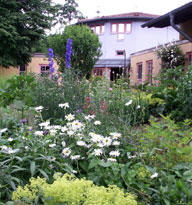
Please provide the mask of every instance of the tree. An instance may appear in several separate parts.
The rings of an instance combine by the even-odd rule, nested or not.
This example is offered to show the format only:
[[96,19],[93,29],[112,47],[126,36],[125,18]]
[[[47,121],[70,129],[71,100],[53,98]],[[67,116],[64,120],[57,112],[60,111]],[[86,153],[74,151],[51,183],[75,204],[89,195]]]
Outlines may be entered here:
[[53,4],[51,0],[0,0],[0,66],[7,67],[11,66],[15,66],[23,64],[27,64],[30,60],[32,51],[37,47],[38,48],[39,41],[42,42],[42,38],[45,33],[45,30],[51,28],[51,26],[56,24],[59,22],[66,24],[71,21],[71,19],[78,16],[80,12],[76,8],[77,5],[74,0],[65,0],[65,4],[63,6],[58,4]]
[[72,39],[72,49],[71,62],[72,68],[80,70],[82,75],[85,76],[89,76],[93,67],[98,59],[101,55],[101,45],[98,37],[91,29],[84,25],[74,25],[70,26],[67,26],[63,34],[59,34],[53,35],[48,38],[48,41],[49,47],[53,48],[56,58],[56,60],[60,67],[60,71],[63,71],[66,66],[65,65],[66,49],[66,45],[68,38]]

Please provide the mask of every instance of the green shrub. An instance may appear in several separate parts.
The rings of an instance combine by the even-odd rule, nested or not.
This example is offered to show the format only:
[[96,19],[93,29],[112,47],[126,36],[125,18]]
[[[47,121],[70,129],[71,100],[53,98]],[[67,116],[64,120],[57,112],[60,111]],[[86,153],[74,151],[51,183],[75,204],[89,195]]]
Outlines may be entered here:
[[44,107],[42,114],[44,120],[50,119],[54,121],[58,119],[62,119],[64,114],[63,110],[61,110],[58,106],[59,104],[68,102],[69,104],[70,102],[70,109],[66,111],[73,112],[78,111],[81,109],[84,102],[85,96],[86,84],[83,83],[85,82],[80,81],[77,74],[75,73],[73,69],[69,69],[64,71],[64,73],[60,75],[58,81],[57,80],[53,80],[49,78],[44,77],[40,77],[37,83],[37,85],[33,91],[33,106],[40,106],[40,105]]
[[54,204],[54,205],[62,203],[72,205],[72,204],[76,205],[80,204],[89,205],[113,205],[111,204],[118,205],[136,205],[137,203],[133,195],[126,193],[126,194],[116,186],[110,186],[107,188],[103,187],[99,187],[95,185],[90,181],[83,179],[77,179],[70,175],[66,174],[62,177],[57,177],[53,184],[47,184],[45,180],[39,178],[35,179],[33,177],[30,181],[30,184],[25,186],[24,188],[20,187],[13,193],[12,198],[14,200],[20,200],[21,202],[25,202],[25,204],[30,204],[35,202],[39,204],[38,201],[38,196],[42,196],[43,200],[44,200],[44,204],[50,205]]
[[30,75],[20,75],[18,76],[14,76],[6,81],[6,84],[3,89],[0,90],[0,105],[2,106],[6,106],[12,103],[13,103],[14,100],[18,100],[21,101],[27,105],[31,105],[32,101],[32,96],[31,92],[35,87],[35,80],[34,76]]

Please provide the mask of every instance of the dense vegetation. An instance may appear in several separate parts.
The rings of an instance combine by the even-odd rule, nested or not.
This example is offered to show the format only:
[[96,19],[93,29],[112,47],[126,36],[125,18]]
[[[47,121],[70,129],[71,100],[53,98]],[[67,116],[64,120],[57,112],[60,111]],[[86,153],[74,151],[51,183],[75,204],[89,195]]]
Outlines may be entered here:
[[[16,200],[22,200],[25,204],[30,203],[30,194],[23,191],[27,189],[18,188],[21,198],[14,191],[17,187],[27,185],[31,177],[43,177],[52,186],[55,174],[60,173],[59,177],[66,173],[80,178],[84,177],[99,186],[115,185],[127,192],[134,195],[139,204],[190,204],[192,197],[191,181],[192,157],[191,137],[192,133],[190,112],[184,111],[191,101],[187,100],[191,95],[190,82],[192,81],[191,68],[180,76],[177,84],[172,84],[166,80],[157,85],[140,88],[131,88],[124,77],[111,84],[104,79],[93,77],[88,81],[84,79],[79,79],[79,75],[72,68],[64,71],[60,76],[61,80],[58,85],[57,80],[44,77],[28,76],[19,76],[2,83],[2,88],[0,98],[1,105],[0,114],[1,173],[0,177],[1,189],[1,201]],[[37,204],[46,203],[47,199],[56,200],[56,195],[48,191],[48,187],[41,193],[42,187],[37,185]],[[23,95],[16,92],[22,81],[28,86],[23,86]],[[11,91],[12,85],[16,86],[14,92]],[[76,189],[80,189],[81,185],[75,185]],[[62,183],[54,186],[66,186]],[[115,200],[107,204],[116,204]],[[98,193],[104,188],[98,188]],[[97,204],[103,204],[100,200]],[[127,204],[127,202],[122,202],[121,204]],[[64,200],[57,197],[57,200]]]

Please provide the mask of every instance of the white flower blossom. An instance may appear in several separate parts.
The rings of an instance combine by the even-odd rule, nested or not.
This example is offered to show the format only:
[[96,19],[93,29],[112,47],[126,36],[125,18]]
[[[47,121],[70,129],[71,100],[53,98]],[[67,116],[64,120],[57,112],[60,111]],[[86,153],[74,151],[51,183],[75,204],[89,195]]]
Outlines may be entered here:
[[154,173],[151,177],[151,179],[158,177],[158,173]]
[[84,117],[86,118],[85,119],[90,121],[91,120],[95,118],[95,115],[88,115]]
[[43,122],[38,125],[41,127],[46,127],[50,125],[50,121],[45,121],[47,122]]
[[103,142],[104,146],[110,146],[112,142],[112,139],[110,137],[106,137],[102,139],[102,144]]
[[69,103],[68,102],[66,103],[61,104],[57,105],[61,108],[65,108],[63,109],[69,108]]
[[33,133],[37,136],[43,136],[43,131],[36,131]]
[[100,121],[96,121],[95,120],[94,125],[101,125],[101,122]]
[[79,146],[86,146],[86,143],[83,141],[78,141],[75,143]]
[[2,150],[7,150],[9,148],[5,145],[1,145],[3,146],[0,146]]
[[118,139],[122,136],[121,135],[120,133],[113,132],[115,133],[110,133],[110,137],[111,135],[113,139]]
[[43,106],[39,106],[34,108],[36,112],[41,112],[42,111],[44,107]]
[[71,153],[71,149],[69,148],[64,148],[62,152],[62,154],[65,156],[63,157],[68,157]]
[[100,156],[103,152],[102,149],[94,149],[94,153],[92,153],[96,156]]
[[108,154],[111,156],[117,157],[121,154],[120,153],[117,149],[116,151],[112,151]]
[[61,143],[64,148],[66,146],[66,142],[65,141],[61,141],[63,142]]
[[139,105],[137,105],[136,109],[140,109],[142,107]]
[[61,126],[61,131],[64,132],[65,132],[69,129],[65,126],[63,126],[62,128]]
[[111,162],[115,162],[118,161],[114,158],[108,158],[107,160]]
[[74,135],[74,131],[70,130],[66,132],[68,133],[67,134],[70,136]]
[[79,155],[75,155],[70,157],[72,161],[73,160],[77,160],[80,159],[81,156]]
[[49,147],[52,148],[56,146],[56,144],[49,144]]
[[120,144],[120,142],[119,141],[115,141],[111,144],[115,146],[121,145]]
[[50,135],[53,136],[55,136],[57,132],[57,130],[53,129],[50,130]]
[[5,128],[4,129],[0,129],[0,133],[1,133],[5,132],[9,129]]
[[68,121],[70,121],[74,120],[74,115],[70,114],[69,113],[66,117],[65,115],[65,119]]
[[124,105],[127,106],[131,105],[133,101],[131,100],[130,100]]
[[13,138],[9,137],[8,140],[9,142],[13,141]]

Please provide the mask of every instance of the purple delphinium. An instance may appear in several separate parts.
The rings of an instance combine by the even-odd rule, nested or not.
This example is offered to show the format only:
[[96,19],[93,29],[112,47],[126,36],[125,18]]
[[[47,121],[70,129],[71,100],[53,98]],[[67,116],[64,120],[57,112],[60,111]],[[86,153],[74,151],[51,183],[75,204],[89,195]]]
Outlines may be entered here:
[[51,75],[55,70],[55,68],[53,66],[54,63],[53,58],[54,58],[53,49],[51,48],[48,49],[48,54],[49,58],[48,58],[50,70]]
[[66,63],[65,61],[66,65],[66,68],[70,68],[71,66],[71,61],[72,47],[72,39],[68,38],[66,46]]

